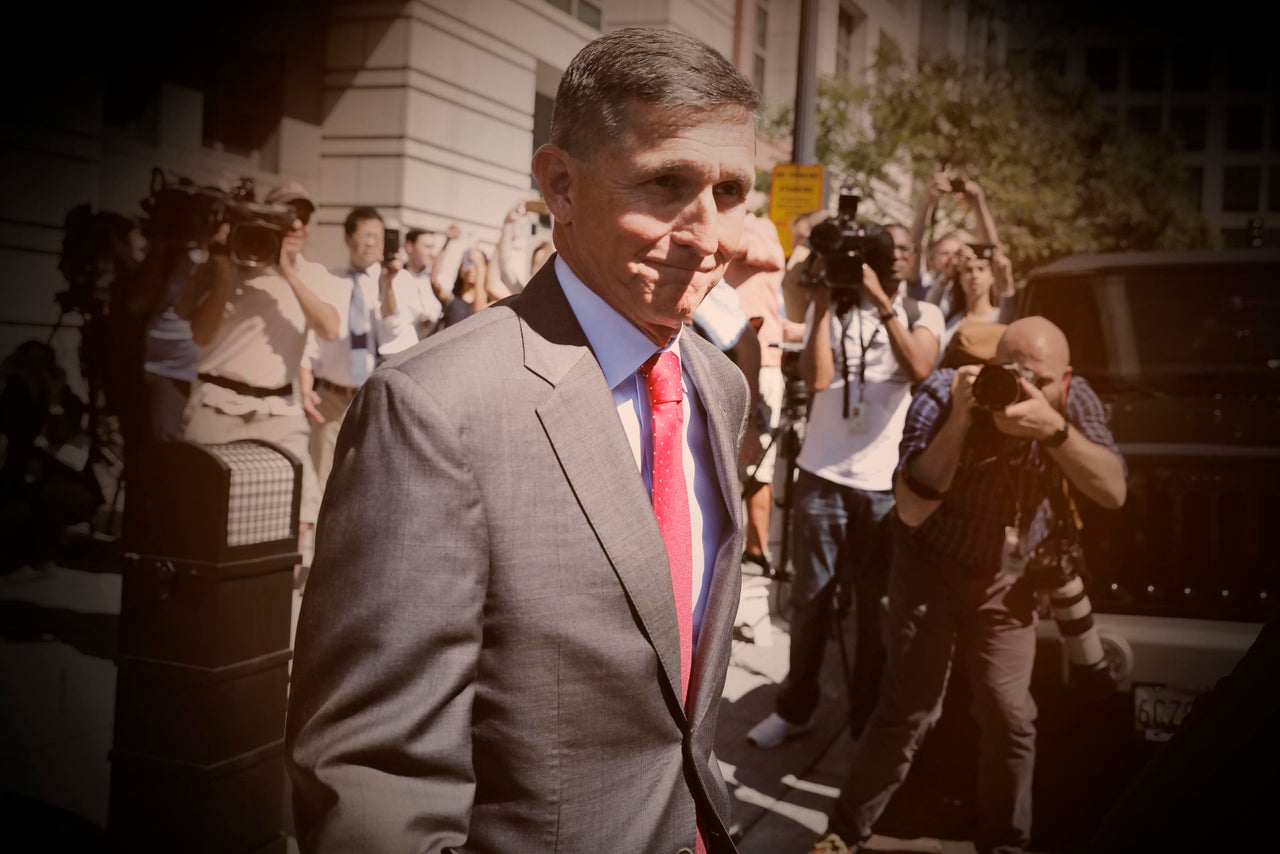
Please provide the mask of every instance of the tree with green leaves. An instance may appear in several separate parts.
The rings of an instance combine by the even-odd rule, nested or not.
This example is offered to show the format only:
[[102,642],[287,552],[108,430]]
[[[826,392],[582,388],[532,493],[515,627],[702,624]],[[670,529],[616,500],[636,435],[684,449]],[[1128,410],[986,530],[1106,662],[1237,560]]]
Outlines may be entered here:
[[[1173,137],[1139,134],[1098,103],[1089,90],[1071,90],[1060,77],[1009,68],[980,68],[949,57],[926,58],[912,65],[893,49],[880,51],[866,85],[825,78],[820,81],[816,122],[816,155],[838,184],[853,185],[864,198],[873,199],[876,186],[897,186],[904,172],[921,188],[936,171],[948,169],[982,184],[999,228],[999,237],[1019,276],[1054,259],[1083,252],[1184,248],[1210,245],[1212,239],[1176,154]],[[766,118],[765,129],[781,135],[792,132],[792,110],[786,107]]]

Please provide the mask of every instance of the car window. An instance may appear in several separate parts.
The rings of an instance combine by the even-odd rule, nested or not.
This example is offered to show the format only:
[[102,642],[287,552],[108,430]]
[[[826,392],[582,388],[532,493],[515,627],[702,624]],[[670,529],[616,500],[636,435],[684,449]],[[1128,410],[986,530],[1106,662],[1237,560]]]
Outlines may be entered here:
[[1125,378],[1165,385],[1236,377],[1252,381],[1280,379],[1280,264],[1239,265],[1170,267],[1158,270],[1130,270],[1075,278],[1045,279],[1029,294],[1023,313],[1045,315],[1062,327],[1071,343],[1072,361],[1077,371],[1091,377]]

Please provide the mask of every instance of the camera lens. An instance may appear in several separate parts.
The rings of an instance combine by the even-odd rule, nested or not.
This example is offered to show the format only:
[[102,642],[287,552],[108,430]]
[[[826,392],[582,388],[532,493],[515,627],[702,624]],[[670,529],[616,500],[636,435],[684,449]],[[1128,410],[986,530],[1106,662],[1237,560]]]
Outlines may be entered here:
[[980,370],[973,383],[973,392],[975,403],[982,408],[993,411],[1000,410],[1018,401],[1021,395],[1018,374],[1011,366],[997,365],[985,365]]
[[839,250],[844,238],[844,230],[840,223],[833,220],[829,220],[814,226],[810,234],[809,241],[814,250],[820,253],[831,253]]
[[228,245],[232,258],[237,263],[249,267],[273,263],[277,260],[280,251],[281,233],[270,226],[256,223],[240,223],[233,227],[228,239]]

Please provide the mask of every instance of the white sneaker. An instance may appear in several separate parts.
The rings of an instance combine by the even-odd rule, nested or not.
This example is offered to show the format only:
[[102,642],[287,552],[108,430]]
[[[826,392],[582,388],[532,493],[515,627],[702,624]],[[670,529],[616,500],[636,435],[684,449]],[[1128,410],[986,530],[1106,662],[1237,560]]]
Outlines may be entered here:
[[798,736],[812,729],[813,724],[812,719],[802,724],[794,724],[787,721],[776,713],[772,713],[751,729],[747,736],[747,740],[758,748],[767,749],[778,746],[786,739]]

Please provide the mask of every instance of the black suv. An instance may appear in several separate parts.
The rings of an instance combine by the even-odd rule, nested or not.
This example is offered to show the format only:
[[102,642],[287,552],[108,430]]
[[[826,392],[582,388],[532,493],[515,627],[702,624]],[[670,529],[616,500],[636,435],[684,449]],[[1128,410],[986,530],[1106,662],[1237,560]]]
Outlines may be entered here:
[[1067,333],[1074,372],[1087,378],[1103,399],[1130,475],[1126,507],[1107,513],[1082,501],[1088,584],[1096,625],[1111,655],[1120,690],[1105,701],[1088,702],[1065,684],[1066,662],[1053,620],[1042,620],[1034,690],[1040,711],[1035,801],[1037,838],[1055,850],[1080,842],[1159,742],[1169,737],[1195,697],[1232,669],[1275,610],[1280,594],[1280,562],[1267,544],[1266,529],[1280,525],[1280,253],[1271,250],[1209,250],[1087,255],[1067,258],[1033,271],[1019,297],[1019,316],[1045,315]]

